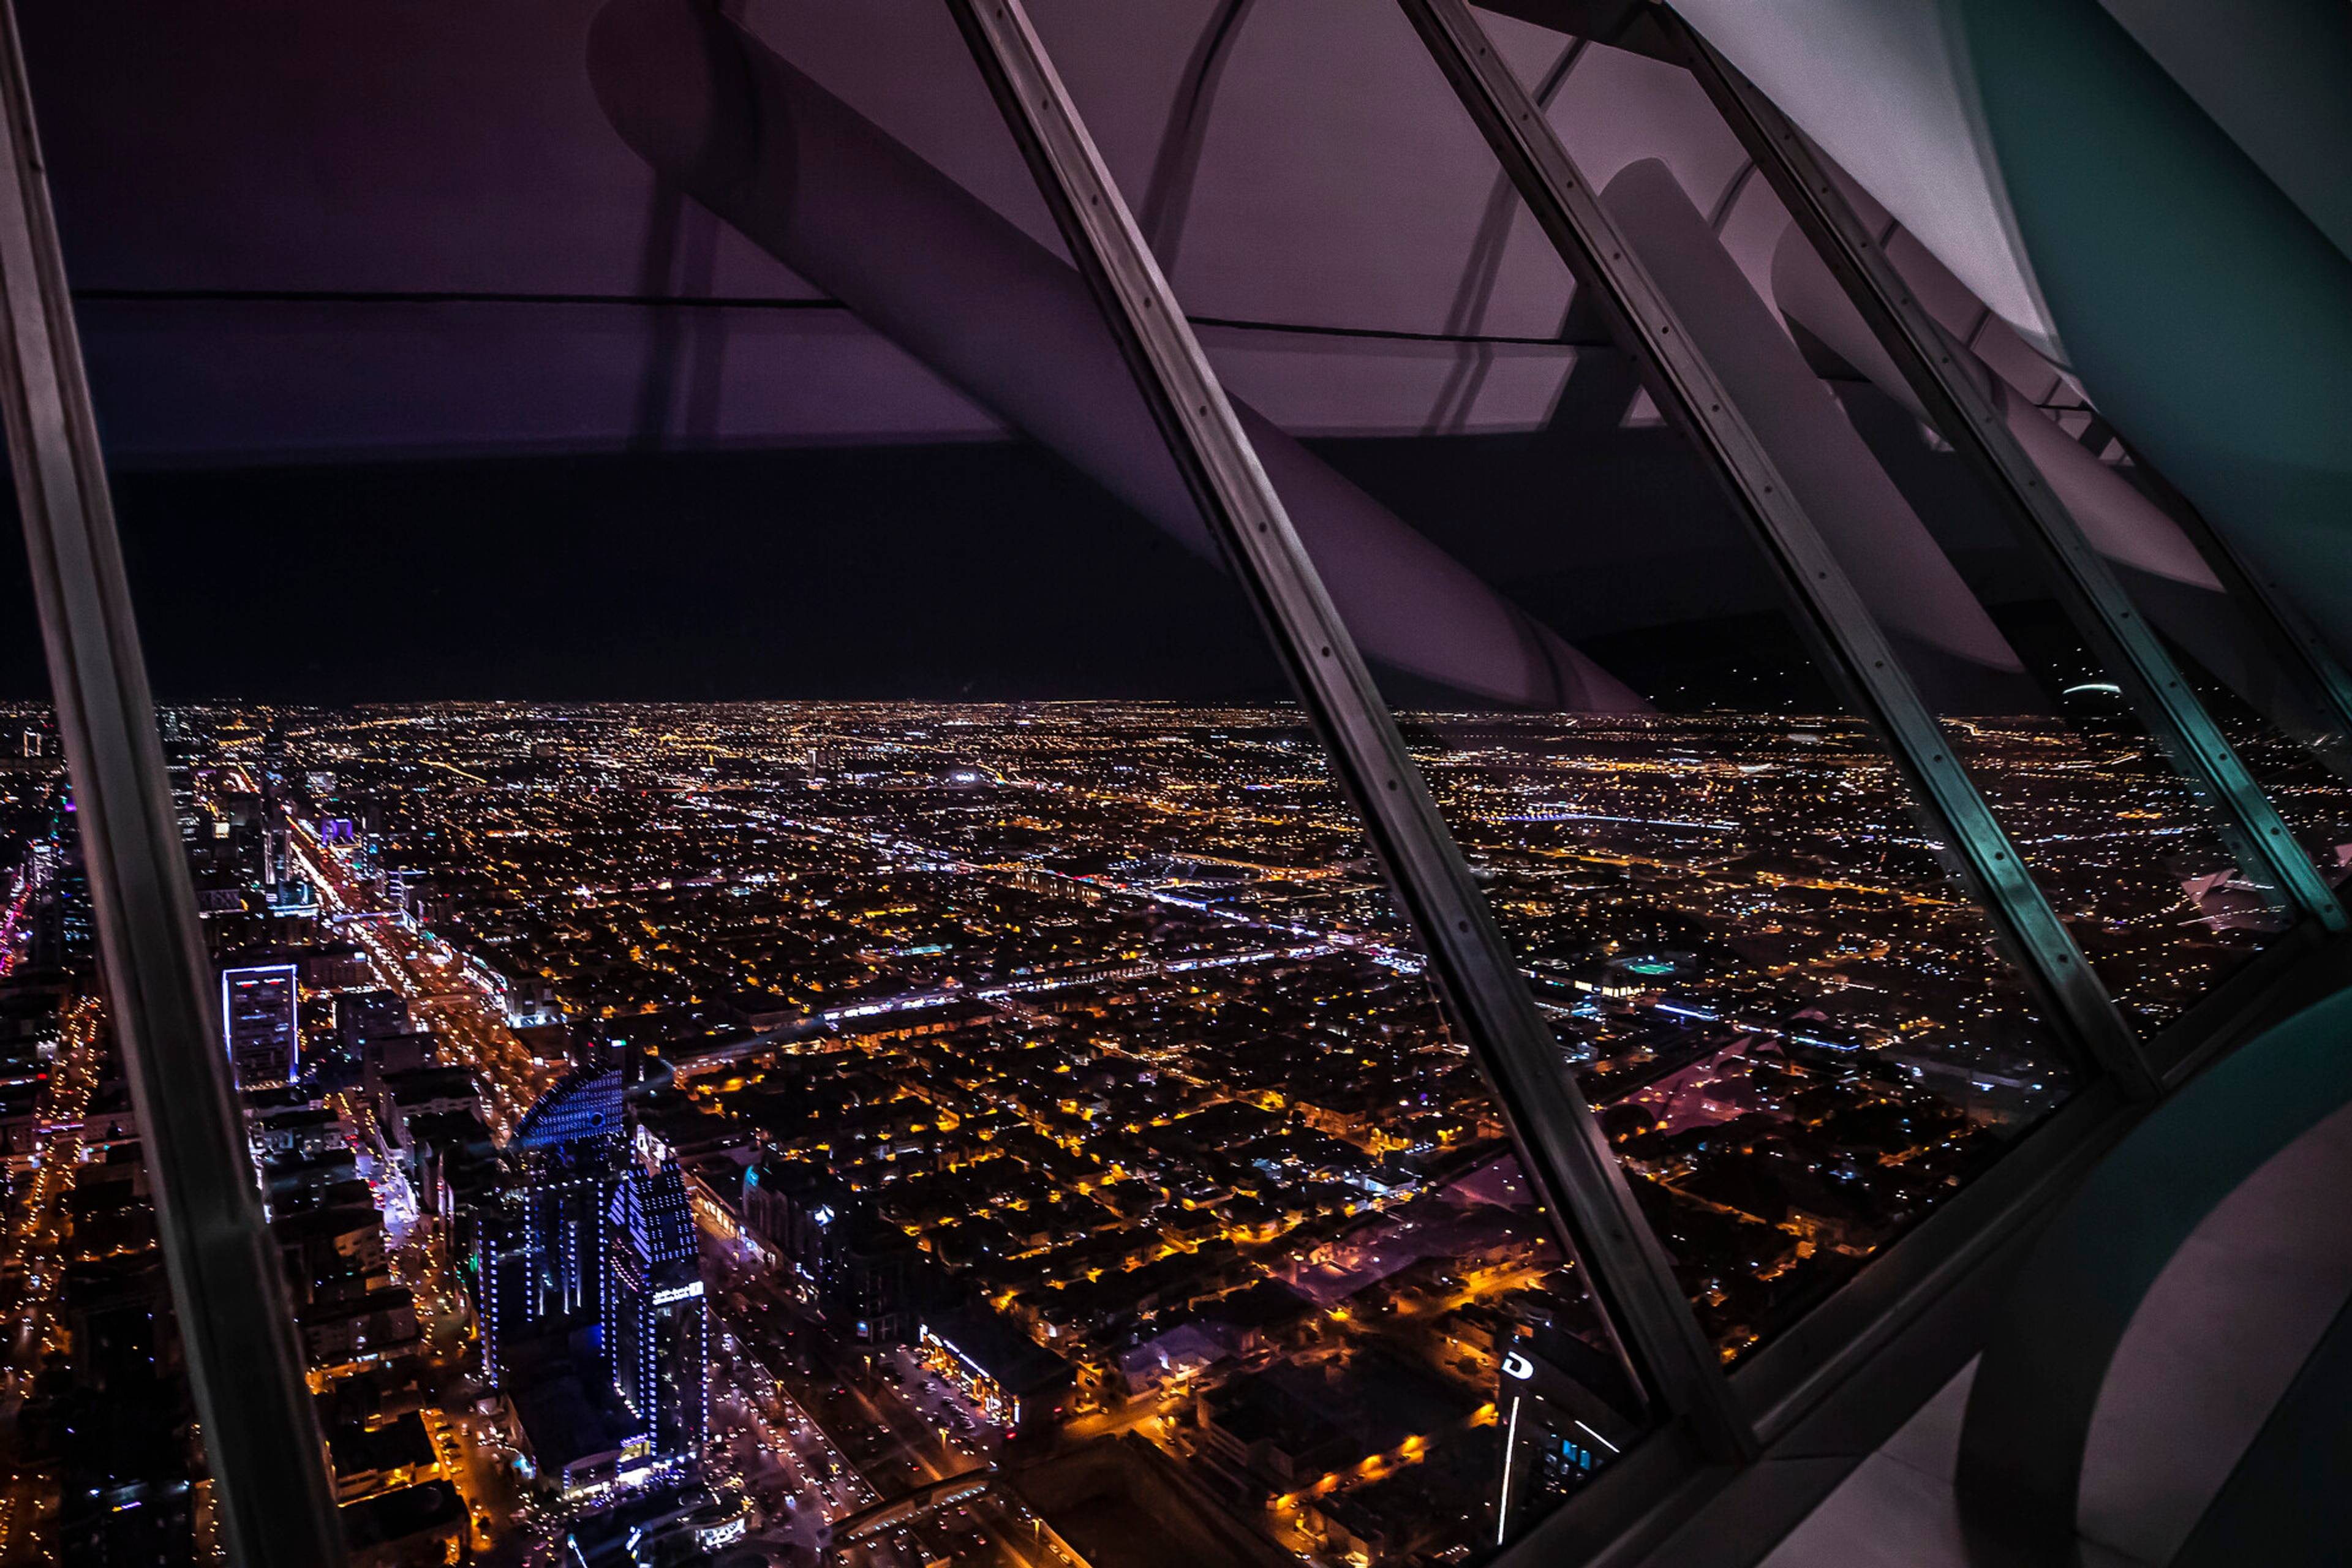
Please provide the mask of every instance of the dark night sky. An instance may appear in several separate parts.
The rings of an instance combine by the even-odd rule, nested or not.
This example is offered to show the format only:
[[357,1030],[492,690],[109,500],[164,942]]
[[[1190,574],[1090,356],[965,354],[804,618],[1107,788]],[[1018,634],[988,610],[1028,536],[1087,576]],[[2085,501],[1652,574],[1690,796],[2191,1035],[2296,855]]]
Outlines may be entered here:
[[[1024,443],[965,446],[338,466],[117,476],[115,495],[152,680],[163,700],[239,698],[323,702],[443,698],[674,699],[793,697],[1267,696],[1280,689],[1245,607],[1222,574],[1131,516],[1080,476]],[[0,588],[0,689],[26,694],[45,688],[20,552],[10,551]]]
[[[1218,573],[1129,516],[1085,479],[1027,445],[391,464],[121,476],[117,504],[154,686],[163,700],[244,697],[310,701],[444,698],[642,699],[1121,695],[1251,696],[1276,689],[1245,608]],[[37,679],[37,643],[17,635],[7,647],[9,688]]]
[[[394,700],[446,698],[594,699],[1147,697],[1254,700],[1287,694],[1244,603],[1227,579],[1033,444],[999,444],[405,462],[118,474],[114,490],[153,682],[160,700]],[[1558,464],[1601,485],[1709,509],[1713,498],[1670,446],[1630,462],[1622,445],[1597,475],[1573,453],[1517,439],[1320,443],[1325,455],[1418,525],[1449,532],[1446,545],[1563,627],[1595,590],[1581,573],[1560,578],[1526,542],[1559,536]],[[0,692],[31,695],[46,689],[20,552],[9,549],[0,568]],[[1657,639],[1587,637],[1587,647],[1643,684],[1699,649],[1685,628],[1664,661]],[[1740,623],[1732,635],[1753,656],[1758,628]],[[1389,681],[1392,699],[1425,697]]]

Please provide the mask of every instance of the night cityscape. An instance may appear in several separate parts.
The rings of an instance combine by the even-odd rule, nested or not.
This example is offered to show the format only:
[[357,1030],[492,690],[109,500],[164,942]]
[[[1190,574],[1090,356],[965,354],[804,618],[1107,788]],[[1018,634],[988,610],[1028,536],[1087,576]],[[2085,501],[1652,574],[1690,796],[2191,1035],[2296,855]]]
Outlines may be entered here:
[[2352,1526],[2352,14],[2337,0],[2199,7],[2103,0],[640,0],[0,4],[0,435],[23,553],[0,550],[0,1568],[2345,1568]]
[[[671,1561],[740,1541],[835,1563],[1450,1563],[1508,1537],[1600,1472],[1642,1431],[1642,1408],[1328,774],[1294,710],[1150,702],[182,708],[165,715],[171,771],[243,1100],[349,1535],[378,1561],[588,1562]],[[1847,721],[1733,713],[1609,718],[1412,713],[1407,728],[1574,1074],[1720,1355],[1736,1362],[1981,1170],[2075,1088],[1973,904],[1946,880],[1867,734]],[[23,709],[5,777],[15,855],[6,917],[9,1394],[21,1414],[0,1562],[184,1558],[214,1531],[154,1243],[135,1114],[110,1048],[66,784],[45,710]],[[2075,852],[2045,873],[2119,995],[2154,1014],[2186,1006],[2265,929],[2263,900],[2185,868],[2135,743],[2021,720],[1972,725],[1990,782]],[[2097,832],[2111,791],[2146,788],[2142,831]]]

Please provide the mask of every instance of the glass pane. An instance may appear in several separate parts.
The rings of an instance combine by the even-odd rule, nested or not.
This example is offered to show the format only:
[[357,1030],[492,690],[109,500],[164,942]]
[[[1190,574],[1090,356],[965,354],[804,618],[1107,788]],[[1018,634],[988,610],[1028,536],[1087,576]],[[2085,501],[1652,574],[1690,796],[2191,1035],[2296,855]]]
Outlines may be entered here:
[[[1920,668],[1923,688],[2050,899],[2110,992],[2146,1033],[2159,1029],[2294,922],[2284,899],[2229,824],[2125,701],[2119,672],[2101,666],[2052,590],[2052,574],[1968,462],[1919,417],[1914,395],[1761,183],[1751,204],[1779,226],[1769,265],[1775,317],[1832,390],[1874,466],[1870,483],[1894,489],[1966,587],[1952,602],[1976,601],[2005,660],[1955,668],[1955,622],[1916,622],[1929,648]],[[2146,616],[2184,658],[2192,683],[2209,658],[2251,691],[2270,680],[2250,661],[2220,584],[2192,542],[2116,463],[2122,448],[2078,389],[1888,221],[1885,252],[1945,327],[1962,342],[1960,369],[1994,385],[2020,445]]]
[[[1604,1328],[1509,1155],[1502,1120],[1129,386],[946,16],[884,7],[764,7],[756,28],[796,70],[751,73],[815,135],[772,258],[643,165],[618,97],[582,91],[580,37],[499,23],[172,33],[159,80],[63,10],[32,26],[78,281],[157,680],[170,712],[183,815],[264,1182],[352,1533],[512,1560],[717,1542],[859,1560],[1462,1562],[1519,1535],[1645,1430]],[[1730,1360],[1759,1345],[2009,1148],[2077,1085],[1875,740],[1829,696],[1706,475],[1655,417],[1396,13],[1188,5],[1096,26],[1087,7],[1038,0],[1039,23],[1362,642],[1706,1331]],[[2267,910],[2140,742],[2069,718],[2097,680],[1983,557],[1937,603],[1990,645],[1909,622],[1918,671],[2096,960],[2146,1019],[2168,1017],[2266,935]],[[1780,347],[1769,296],[1777,219],[1684,72],[1634,53],[1496,24],[1591,179],[1713,254]],[[108,1476],[178,1493],[200,1545],[209,1527],[184,1396],[157,1393]],[[291,142],[347,196],[290,226],[273,205]],[[47,1106],[96,1071],[63,994]],[[1897,533],[1969,553],[1903,473]],[[17,1384],[89,1411],[89,1373],[51,1363]],[[18,775],[29,866],[54,796]],[[15,1175],[34,1216],[63,1201],[37,1168]]]
[[[1273,424],[1258,452],[1377,673],[1547,1012],[1706,1330],[1728,1360],[1760,1344],[2010,1146],[2075,1086],[1978,910],[1946,875],[1882,749],[1813,676],[1762,565],[1678,437],[1658,421],[1409,32],[1350,64],[1359,91],[1423,110],[1393,125],[1317,133],[1268,165],[1204,164],[1180,250],[1160,252],[1232,393]],[[1502,35],[1600,184],[1660,153],[1727,187],[1737,163],[1687,134],[1707,110],[1685,76],[1637,56],[1516,32]],[[1311,39],[1268,16],[1224,61],[1219,101],[1271,113],[1275,84],[1320,68]],[[1084,108],[1114,115],[1116,65],[1087,57],[1068,72]],[[1245,230],[1211,218],[1238,204],[1258,219]]]
[[[2352,738],[2308,670],[2283,646],[2287,634],[2270,611],[2242,595],[2217,568],[2209,581],[2186,583],[2118,563],[2118,574],[2144,615],[2158,628],[2177,662],[2269,798],[2331,885],[2342,881],[2352,858]],[[2104,421],[2089,411],[2061,410],[2054,416],[2084,453],[2097,447],[2094,460],[2128,486],[2148,510],[2137,514],[2152,527],[2178,527],[2210,565],[2210,536],[2187,503],[2140,456],[2126,452]],[[2055,460],[2079,468],[2083,459],[2073,450]]]
[[[2309,742],[2285,730],[2237,697],[2237,693],[2184,662],[2206,703],[2222,725],[2225,735],[2328,883],[2340,889],[2352,864],[2352,786]],[[2341,752],[2339,742],[2328,741],[2330,752]]]
[[[224,476],[150,474],[124,491],[144,588],[188,567],[165,521],[200,505],[236,513],[257,538],[319,512],[382,507],[425,531],[415,565],[376,568],[388,597],[421,591],[441,542],[494,573],[538,549],[493,520],[562,508],[573,524],[570,594],[623,593],[653,521],[674,551],[740,565],[618,638],[605,624],[481,629],[446,701],[362,700],[415,678],[404,652],[359,645],[292,677],[302,702],[175,709],[201,896],[232,987],[290,964],[298,1023],[272,992],[232,1011],[277,1189],[289,1165],[341,1172],[412,1310],[390,1344],[312,1367],[331,1431],[360,1431],[416,1378],[437,1468],[383,1495],[449,1486],[479,1547],[614,1540],[688,1507],[764,1543],[991,1560],[1050,1531],[1090,1562],[1159,1531],[1189,1561],[1251,1552],[1466,1551],[1580,1486],[1642,1432],[1641,1403],[1510,1155],[1504,1125],[1238,595],[1214,568],[1025,440],[943,445]],[[727,701],[481,700],[546,668],[551,637],[574,692],[689,681],[719,656],[741,660]],[[173,678],[199,687],[249,651],[158,608],[149,638]],[[315,552],[244,591],[299,597],[352,564]],[[745,561],[790,568],[797,613],[773,616],[771,581]],[[983,1467],[1039,1462],[1015,1487]]]
[[[2018,703],[1976,699],[1931,681],[1926,689],[1946,719],[1945,731],[2111,994],[2147,1031],[2161,1027],[2293,922],[2274,887],[2244,868],[2211,811],[2124,700],[2117,681],[2093,659],[2021,546],[1995,542],[2003,522],[1955,454],[1927,447],[1916,423],[1873,388],[1849,383],[1839,389],[1859,431],[1870,436],[1923,517],[1939,521],[1938,537],[2022,668]],[[1890,426],[1907,420],[1908,437]]]

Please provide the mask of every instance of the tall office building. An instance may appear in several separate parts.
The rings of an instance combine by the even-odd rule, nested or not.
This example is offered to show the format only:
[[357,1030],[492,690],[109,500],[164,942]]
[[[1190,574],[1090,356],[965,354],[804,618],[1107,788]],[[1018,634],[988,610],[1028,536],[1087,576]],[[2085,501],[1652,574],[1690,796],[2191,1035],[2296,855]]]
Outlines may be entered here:
[[221,973],[221,1009],[225,1045],[240,1085],[249,1088],[269,1083],[292,1081],[299,1073],[299,969],[294,963],[225,967]]
[[616,1392],[642,1421],[651,1459],[663,1461],[698,1458],[707,1428],[706,1368],[708,1343],[707,1308],[698,1268],[696,1227],[682,1173],[673,1153],[648,1130],[640,1126],[610,1206],[609,1282],[604,1320]]
[[72,804],[68,797],[65,809],[56,814],[45,837],[35,838],[28,852],[24,873],[37,889],[30,910],[30,959],[36,967],[79,969],[95,958],[95,930],[88,879]]
[[493,1384],[506,1384],[524,1363],[520,1343],[596,1323],[601,1330],[602,1365],[595,1369],[638,1424],[623,1446],[632,1462],[661,1463],[698,1457],[707,1430],[706,1365],[709,1332],[693,1218],[682,1172],[667,1145],[628,1119],[625,1070],[592,1067],[576,1069],[536,1103],[501,1154],[502,1178],[470,1207],[469,1260],[477,1294],[485,1373]]
[[625,1154],[625,1097],[621,1073],[593,1068],[576,1069],[547,1092],[525,1117],[503,1152],[504,1177],[470,1209],[470,1250],[487,1375],[494,1384],[502,1379],[511,1342],[542,1329],[595,1321],[603,1306],[608,1213]]

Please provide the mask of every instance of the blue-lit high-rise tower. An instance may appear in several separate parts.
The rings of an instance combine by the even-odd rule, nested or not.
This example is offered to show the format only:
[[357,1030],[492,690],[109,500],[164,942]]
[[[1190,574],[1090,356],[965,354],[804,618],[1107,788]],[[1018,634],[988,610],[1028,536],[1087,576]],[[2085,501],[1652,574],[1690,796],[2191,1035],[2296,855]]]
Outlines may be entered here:
[[646,1128],[640,1127],[610,1205],[609,1274],[604,1310],[605,1334],[617,1393],[642,1420],[651,1458],[663,1461],[698,1458],[707,1428],[706,1371],[708,1342],[707,1309],[698,1265],[696,1227],[683,1175],[674,1154]]
[[494,1384],[503,1380],[508,1344],[540,1329],[598,1321],[605,1296],[607,1216],[627,1150],[624,1076],[616,1070],[583,1067],[550,1089],[524,1118],[502,1152],[503,1178],[472,1207],[471,1265],[474,1272],[486,1376]]

